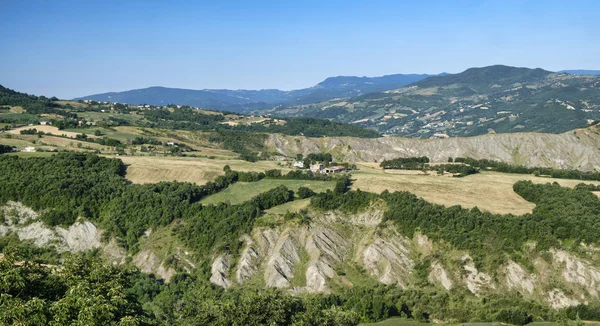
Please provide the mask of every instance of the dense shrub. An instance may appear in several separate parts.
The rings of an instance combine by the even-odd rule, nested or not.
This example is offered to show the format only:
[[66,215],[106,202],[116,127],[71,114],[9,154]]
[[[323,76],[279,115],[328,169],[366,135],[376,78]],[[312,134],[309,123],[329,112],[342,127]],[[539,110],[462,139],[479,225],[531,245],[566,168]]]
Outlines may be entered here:
[[383,160],[379,165],[384,169],[394,169],[415,170],[420,170],[424,169],[426,163],[429,163],[429,158],[424,156],[422,157],[418,157],[398,158],[390,160]]
[[316,193],[309,188],[305,187],[299,187],[297,191],[297,194],[299,198],[303,199],[311,197]]

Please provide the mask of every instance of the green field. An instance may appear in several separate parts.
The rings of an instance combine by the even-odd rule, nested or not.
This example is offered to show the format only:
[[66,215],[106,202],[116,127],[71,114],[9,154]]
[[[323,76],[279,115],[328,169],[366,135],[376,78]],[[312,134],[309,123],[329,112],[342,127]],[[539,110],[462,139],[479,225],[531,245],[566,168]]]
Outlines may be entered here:
[[248,183],[239,182],[218,193],[217,193],[202,200],[202,204],[216,204],[222,202],[228,202],[232,204],[240,204],[260,194],[283,184],[291,190],[295,191],[300,187],[304,186],[309,188],[316,192],[323,192],[329,189],[333,189],[335,182],[331,181],[296,180],[264,179],[260,181]]
[[280,205],[271,208],[265,211],[268,214],[285,214],[288,212],[298,212],[303,209],[307,208],[310,203],[310,198],[305,198],[307,199],[299,199]]

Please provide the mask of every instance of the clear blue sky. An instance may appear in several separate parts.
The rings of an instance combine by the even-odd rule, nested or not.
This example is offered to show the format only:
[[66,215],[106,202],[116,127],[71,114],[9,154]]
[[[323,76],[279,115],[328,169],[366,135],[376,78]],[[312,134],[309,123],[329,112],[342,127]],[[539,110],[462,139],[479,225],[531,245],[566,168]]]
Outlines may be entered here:
[[206,88],[256,89],[267,88],[294,89],[312,86],[327,77],[341,75],[376,76],[385,74],[459,72],[470,67],[502,64],[558,70],[579,68],[600,70],[600,1],[510,1],[402,1],[354,0],[332,1],[162,1],[2,0],[0,4],[0,84],[23,92],[68,98],[110,91],[120,91],[157,85],[171,87],[199,89]]

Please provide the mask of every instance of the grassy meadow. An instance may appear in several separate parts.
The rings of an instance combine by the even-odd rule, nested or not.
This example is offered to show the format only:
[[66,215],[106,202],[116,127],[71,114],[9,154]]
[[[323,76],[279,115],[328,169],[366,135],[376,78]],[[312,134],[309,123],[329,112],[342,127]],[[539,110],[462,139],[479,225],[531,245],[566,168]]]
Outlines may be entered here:
[[[250,199],[259,194],[282,185],[284,185],[295,192],[300,187],[307,187],[316,192],[323,192],[329,189],[333,189],[336,183],[332,181],[295,180],[264,179],[257,182],[246,183],[242,182],[237,183],[220,192],[206,198],[201,201],[204,204],[217,204],[221,202],[228,202],[232,204],[240,204]],[[280,208],[270,213],[275,213],[281,210],[284,214],[286,208]],[[297,203],[293,202],[297,205],[303,205],[305,202]]]

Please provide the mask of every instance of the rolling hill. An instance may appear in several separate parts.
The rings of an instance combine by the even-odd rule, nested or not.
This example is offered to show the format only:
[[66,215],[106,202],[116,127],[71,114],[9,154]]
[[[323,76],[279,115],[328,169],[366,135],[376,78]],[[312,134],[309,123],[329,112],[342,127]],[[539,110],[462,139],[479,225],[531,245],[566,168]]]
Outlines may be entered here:
[[337,99],[313,104],[274,108],[268,112],[274,115],[286,117],[305,116],[351,123],[377,130],[385,134],[424,138],[435,137],[461,136],[528,131],[559,133],[585,126],[600,118],[600,77],[551,72],[541,69],[520,68],[497,65],[486,67],[469,69],[461,73],[430,77],[398,89],[377,93],[373,93],[347,99]]
[[373,92],[378,92],[395,89],[424,79],[432,75],[420,74],[395,74],[378,77],[363,77],[345,76],[331,77],[312,87],[298,90],[284,91],[276,89],[248,90],[209,89],[197,90],[161,87],[152,87],[121,92],[114,92],[91,95],[79,98],[75,100],[89,100],[135,104],[165,105],[170,104],[187,105],[209,109],[226,110],[237,112],[246,112],[250,110],[270,108],[279,105],[291,105],[304,104],[329,100],[335,98],[345,98]]

